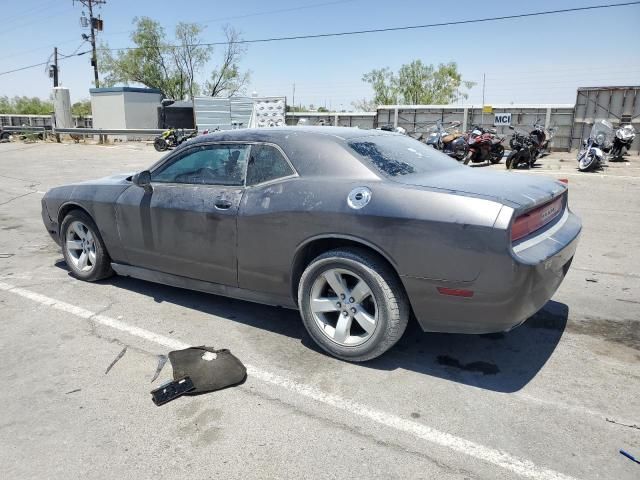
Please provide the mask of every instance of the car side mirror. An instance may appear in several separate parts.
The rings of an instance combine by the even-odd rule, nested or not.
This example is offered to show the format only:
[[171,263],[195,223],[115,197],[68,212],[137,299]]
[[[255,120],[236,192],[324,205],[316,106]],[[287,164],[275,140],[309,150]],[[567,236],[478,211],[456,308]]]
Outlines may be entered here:
[[151,176],[150,171],[146,170],[135,174],[132,179],[132,182],[136,185],[142,188],[148,192],[152,191],[151,180]]

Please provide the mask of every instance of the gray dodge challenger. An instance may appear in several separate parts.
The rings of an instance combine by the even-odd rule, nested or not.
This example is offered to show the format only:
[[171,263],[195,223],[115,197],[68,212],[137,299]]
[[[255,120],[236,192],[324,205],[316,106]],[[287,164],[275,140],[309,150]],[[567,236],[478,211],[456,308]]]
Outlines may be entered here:
[[412,315],[425,332],[487,333],[511,330],[539,310],[553,295],[571,266],[582,223],[569,209],[566,185],[536,176],[466,167],[434,149],[404,135],[382,131],[326,127],[287,127],[223,131],[191,139],[144,171],[53,188],[42,199],[42,218],[49,233],[60,246],[72,276],[91,282],[116,274],[189,289],[299,310],[308,334],[328,353],[348,361],[365,361],[381,355],[400,339]]

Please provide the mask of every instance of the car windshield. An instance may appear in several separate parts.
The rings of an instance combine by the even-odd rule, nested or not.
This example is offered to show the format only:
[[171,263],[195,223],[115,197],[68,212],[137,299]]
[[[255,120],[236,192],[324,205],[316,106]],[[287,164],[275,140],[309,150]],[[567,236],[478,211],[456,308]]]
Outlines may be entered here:
[[359,137],[348,142],[349,146],[377,170],[386,176],[395,177],[399,176],[432,172],[457,167],[457,162],[453,159],[431,147],[409,137],[401,135],[377,135],[375,136]]

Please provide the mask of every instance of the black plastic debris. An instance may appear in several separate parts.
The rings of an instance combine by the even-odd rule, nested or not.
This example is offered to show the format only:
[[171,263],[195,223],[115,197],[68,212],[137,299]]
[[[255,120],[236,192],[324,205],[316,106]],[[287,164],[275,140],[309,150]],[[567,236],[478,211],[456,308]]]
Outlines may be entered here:
[[618,452],[629,459],[634,462],[638,464],[640,464],[640,460],[637,460],[634,456],[627,452],[621,449]]
[[219,390],[243,383],[246,378],[246,367],[227,349],[216,350],[211,347],[199,346],[170,352],[168,357],[173,369],[173,381],[164,384],[151,392],[153,401],[157,405],[161,405],[183,395],[195,395]]
[[156,389],[151,391],[152,401],[158,406],[162,405],[189,392],[193,391],[195,387],[192,381],[188,376],[184,378],[176,381],[176,380],[167,382]]

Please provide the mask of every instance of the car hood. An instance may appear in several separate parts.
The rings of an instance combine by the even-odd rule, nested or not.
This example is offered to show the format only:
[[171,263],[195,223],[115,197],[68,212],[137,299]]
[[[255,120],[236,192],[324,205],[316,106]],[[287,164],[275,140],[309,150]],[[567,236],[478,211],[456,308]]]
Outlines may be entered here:
[[135,174],[133,171],[129,173],[122,173],[87,181],[75,183],[72,185],[121,185],[130,183],[130,177]]
[[480,170],[476,167],[468,167],[443,170],[439,172],[416,175],[407,175],[400,177],[395,177],[393,180],[404,184],[444,190],[454,193],[478,197],[499,202],[516,209],[529,208],[547,201],[563,193],[566,189],[565,185],[551,179],[532,175],[508,172],[498,172],[486,170]]

